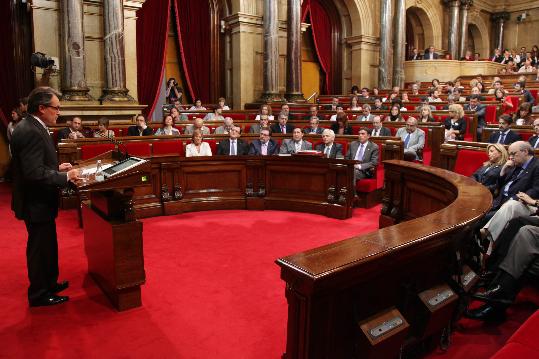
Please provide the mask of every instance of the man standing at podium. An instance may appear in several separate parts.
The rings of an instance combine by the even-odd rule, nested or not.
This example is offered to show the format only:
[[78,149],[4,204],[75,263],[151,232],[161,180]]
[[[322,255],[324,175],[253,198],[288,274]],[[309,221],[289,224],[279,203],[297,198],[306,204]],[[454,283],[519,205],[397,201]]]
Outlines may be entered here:
[[35,89],[30,93],[28,101],[28,115],[17,126],[13,134],[11,145],[14,169],[12,207],[17,219],[24,220],[28,233],[27,252],[27,265],[30,284],[28,291],[28,298],[30,306],[43,306],[59,304],[68,300],[68,296],[59,296],[56,294],[68,287],[68,281],[58,282],[58,251],[55,219],[58,211],[58,200],[59,188],[78,178],[80,170],[72,169],[71,164],[67,163],[58,164],[55,146],[49,133],[48,126],[56,124],[60,109],[60,103],[57,92],[48,87],[40,87]]

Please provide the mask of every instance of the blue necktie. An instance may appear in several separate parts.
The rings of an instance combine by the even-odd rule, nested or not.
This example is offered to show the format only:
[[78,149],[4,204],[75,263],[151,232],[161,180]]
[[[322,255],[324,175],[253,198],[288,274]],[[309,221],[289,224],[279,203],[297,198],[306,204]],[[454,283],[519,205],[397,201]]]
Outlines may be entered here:
[[404,147],[407,148],[408,148],[408,144],[410,139],[410,133],[408,133],[404,141]]
[[505,133],[502,133],[500,137],[500,141],[499,142],[500,144],[504,144],[506,135]]

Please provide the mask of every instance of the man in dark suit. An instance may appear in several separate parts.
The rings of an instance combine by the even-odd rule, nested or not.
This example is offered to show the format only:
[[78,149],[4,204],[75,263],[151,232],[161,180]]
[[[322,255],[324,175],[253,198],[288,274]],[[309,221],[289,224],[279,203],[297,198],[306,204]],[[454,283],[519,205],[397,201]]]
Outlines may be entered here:
[[312,116],[309,120],[309,127],[304,129],[304,133],[307,134],[322,134],[322,133],[324,129],[320,127],[319,126],[319,118],[315,116]]
[[332,99],[332,103],[324,106],[324,109],[330,111],[336,111],[339,104],[339,98],[335,97],[333,98]]
[[57,142],[60,143],[63,139],[67,139],[68,138],[73,139],[84,138],[85,136],[82,132],[82,121],[80,117],[74,117],[69,124],[69,127],[67,127],[57,132]]
[[477,116],[478,120],[477,133],[477,137],[480,141],[483,129],[486,125],[485,114],[486,116],[486,106],[480,103],[480,96],[475,94],[470,96],[469,103],[464,105],[464,111],[474,111]]
[[244,141],[239,138],[241,130],[239,127],[233,127],[230,131],[229,135],[229,139],[224,140],[219,142],[217,149],[217,155],[228,155],[232,156],[241,155],[247,155],[249,151],[249,145]]
[[146,122],[146,118],[141,114],[136,117],[136,121],[137,125],[135,126],[130,126],[128,129],[128,136],[149,136],[153,134],[153,133],[152,129],[147,126]]
[[279,123],[271,126],[271,132],[274,133],[291,134],[293,130],[293,126],[288,124],[287,125],[288,118],[286,115],[280,114],[279,117],[278,121]]
[[408,60],[412,61],[415,60],[420,60],[422,59],[422,55],[420,54],[418,49],[417,48],[413,48],[412,53],[409,57]]
[[435,50],[434,46],[431,45],[428,49],[426,49],[424,53],[423,60],[432,60],[439,59],[439,56],[436,52],[435,54]]
[[56,294],[68,287],[68,281],[58,282],[58,249],[55,219],[58,212],[58,189],[79,178],[79,169],[73,169],[70,163],[58,164],[55,146],[47,128],[55,124],[60,110],[59,96],[52,88],[40,87],[33,90],[29,96],[27,117],[20,121],[13,133],[11,147],[14,173],[13,178],[13,187],[12,208],[17,219],[24,220],[28,233],[27,252],[27,264],[29,281],[28,298],[30,306],[43,306],[59,304],[68,300],[68,296],[59,296]]
[[501,63],[502,59],[503,61],[503,55],[502,57],[501,50],[498,48],[496,48],[494,54],[491,58],[491,61]]
[[325,116],[321,114],[318,113],[318,106],[316,105],[312,105],[309,109],[309,114],[303,117],[304,120],[306,121],[310,121],[310,119],[314,116],[315,116],[321,121],[325,120]]
[[515,91],[518,95],[519,94],[524,97],[524,102],[528,102],[529,103],[533,106],[535,103],[535,99],[533,95],[529,91],[525,89],[526,83],[524,82],[518,82],[514,85]]
[[253,140],[250,145],[249,150],[249,155],[260,155],[264,156],[269,155],[273,155],[278,153],[279,148],[277,144],[274,140],[270,138],[270,130],[266,128],[260,129],[260,135],[259,139]]
[[499,117],[499,126],[500,132],[497,131],[491,134],[488,141],[490,143],[500,143],[506,145],[508,145],[517,141],[521,141],[522,139],[520,135],[512,131],[510,128],[513,122],[512,116],[507,115],[503,115]]
[[360,163],[354,165],[354,177],[356,181],[365,178],[370,178],[374,177],[375,171],[378,164],[379,150],[377,145],[369,141],[370,136],[367,128],[364,127],[359,130],[358,137],[358,141],[353,141],[348,148],[347,153],[345,157],[346,159],[359,161]]
[[539,119],[535,119],[533,123],[534,131],[535,131],[535,135],[531,137],[530,138],[528,141],[534,149],[535,149],[539,148]]
[[370,136],[374,137],[387,136],[391,136],[391,132],[390,129],[382,126],[382,122],[380,116],[375,116],[373,119],[373,129],[370,130]]
[[324,157],[329,158],[343,158],[342,145],[334,142],[335,138],[335,132],[329,129],[325,129],[322,134],[322,138],[324,143],[317,145],[315,149],[320,152],[324,153]]

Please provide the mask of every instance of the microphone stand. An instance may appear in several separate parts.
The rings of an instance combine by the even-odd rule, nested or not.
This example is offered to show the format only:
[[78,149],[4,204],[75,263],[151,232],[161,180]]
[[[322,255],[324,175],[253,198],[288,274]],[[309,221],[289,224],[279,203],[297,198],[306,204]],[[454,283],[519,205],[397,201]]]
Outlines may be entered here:
[[[116,140],[115,138],[110,136],[106,136],[105,139],[117,146],[116,152],[115,150],[112,155],[113,159],[117,160],[118,161],[124,161],[128,159],[130,157],[128,153],[126,145],[121,141]],[[123,147],[124,152],[119,148]]]

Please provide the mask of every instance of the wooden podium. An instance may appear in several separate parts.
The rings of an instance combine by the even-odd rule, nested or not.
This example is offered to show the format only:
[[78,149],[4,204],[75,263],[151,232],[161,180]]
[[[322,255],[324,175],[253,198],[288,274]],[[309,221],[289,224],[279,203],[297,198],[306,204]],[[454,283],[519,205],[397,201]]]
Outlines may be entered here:
[[[135,187],[146,186],[150,184],[150,162],[143,160],[135,166],[124,171],[113,175],[100,182],[95,181],[95,175],[91,175],[89,179],[75,183],[76,188],[81,198],[81,206],[84,232],[85,250],[88,260],[88,269],[89,273],[117,310],[121,311],[141,306],[141,296],[140,285],[145,283],[145,277],[143,251],[142,223],[135,219],[132,199]],[[101,159],[103,164],[114,163],[112,151],[80,163],[78,167],[82,169],[96,164],[97,160]]]

